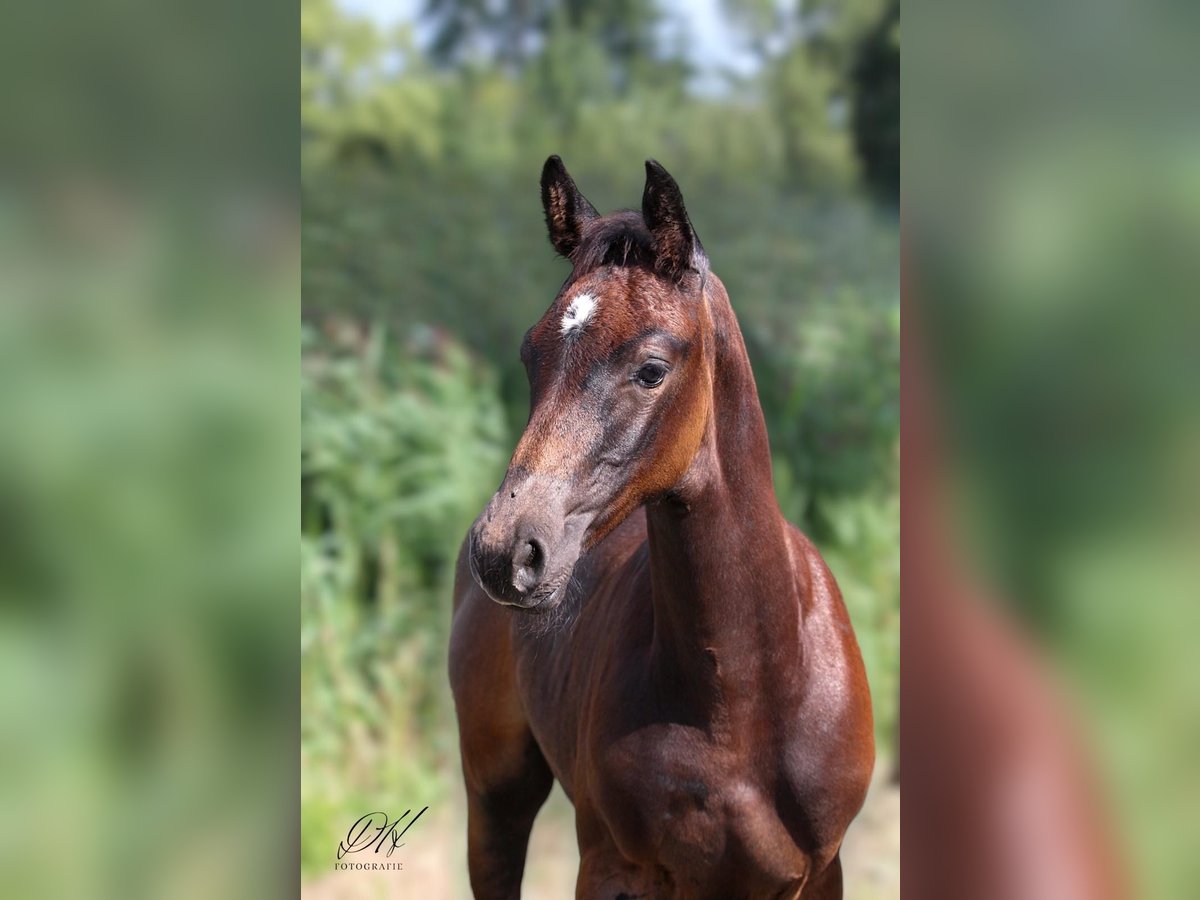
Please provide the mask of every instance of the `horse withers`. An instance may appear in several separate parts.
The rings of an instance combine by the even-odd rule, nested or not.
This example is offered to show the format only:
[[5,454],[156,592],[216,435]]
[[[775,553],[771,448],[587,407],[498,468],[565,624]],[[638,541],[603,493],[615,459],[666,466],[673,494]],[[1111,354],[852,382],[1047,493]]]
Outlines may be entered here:
[[744,344],[725,289],[710,267],[674,180],[659,163],[647,161],[642,209],[601,216],[579,191],[558,157],[549,158],[542,173],[542,197],[551,243],[573,268],[548,311],[526,334],[520,351],[531,386],[531,414],[501,486],[470,530],[458,561],[450,660],[468,805],[468,860],[471,884],[477,898],[518,898],[531,826],[556,777],[574,805],[580,857],[577,898],[841,898],[840,850],[845,831],[864,801],[874,762],[872,712],[862,660],[837,585],[813,544],[783,518],[774,494],[766,429]]

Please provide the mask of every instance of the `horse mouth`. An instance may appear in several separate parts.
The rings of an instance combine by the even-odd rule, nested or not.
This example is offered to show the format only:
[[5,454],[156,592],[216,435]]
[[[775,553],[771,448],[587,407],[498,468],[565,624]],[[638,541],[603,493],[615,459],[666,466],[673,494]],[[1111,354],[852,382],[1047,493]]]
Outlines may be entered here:
[[[468,553],[469,573],[478,588],[492,601],[499,605],[524,612],[535,613],[546,611],[557,607],[565,595],[567,586],[574,574],[574,567],[558,578],[540,581],[527,595],[514,598],[499,597],[489,589],[485,580],[480,577],[473,553]],[[475,542],[472,535],[471,546]]]
[[500,604],[526,613],[537,614],[548,611],[557,607],[565,593],[566,586],[570,579],[572,573],[568,573],[565,577],[556,580],[552,583],[541,583],[525,598],[518,602],[513,602],[502,600],[496,600]]
[[[483,549],[477,527],[473,527],[468,534],[466,553],[469,573],[475,584],[487,598],[501,606],[532,613],[551,610],[559,606],[567,595],[570,582],[574,575],[580,549],[573,540],[548,542],[535,533],[529,533],[515,541],[515,550]],[[501,543],[507,546],[507,538]]]

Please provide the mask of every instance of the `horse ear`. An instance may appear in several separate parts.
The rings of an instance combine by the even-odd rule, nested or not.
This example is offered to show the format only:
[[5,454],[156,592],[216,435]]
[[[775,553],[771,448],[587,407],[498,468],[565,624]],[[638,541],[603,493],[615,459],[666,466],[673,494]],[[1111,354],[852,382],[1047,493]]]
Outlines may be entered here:
[[541,194],[550,241],[558,253],[568,258],[579,245],[583,224],[599,216],[596,209],[579,191],[559,156],[551,155],[544,165],[541,178]]
[[643,217],[653,237],[659,270],[677,279],[689,271],[703,272],[707,265],[707,258],[689,219],[678,184],[659,162],[647,159],[645,185],[642,204]]

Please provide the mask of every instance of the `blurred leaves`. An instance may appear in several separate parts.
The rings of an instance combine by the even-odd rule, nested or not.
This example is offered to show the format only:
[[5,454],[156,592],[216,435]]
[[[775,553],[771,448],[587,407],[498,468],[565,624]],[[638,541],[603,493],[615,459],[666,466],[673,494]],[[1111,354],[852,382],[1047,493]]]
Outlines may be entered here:
[[[301,626],[303,814],[320,834],[324,823],[362,804],[374,805],[383,791],[408,803],[426,802],[438,794],[438,782],[427,775],[433,769],[445,775],[444,761],[453,748],[443,672],[455,556],[464,532],[503,473],[509,444],[500,403],[490,374],[443,332],[416,327],[406,347],[391,348],[381,326],[364,332],[346,317],[330,317],[320,333],[308,327],[304,333],[302,444]],[[305,840],[304,866],[325,868],[333,845]]]
[[[287,729],[287,711],[277,703],[293,659],[286,631],[289,589],[276,576],[295,566],[295,553],[279,523],[293,516],[296,466],[286,464],[297,429],[288,368],[298,328],[287,296],[297,290],[295,262],[278,202],[229,189],[171,203],[147,189],[119,190],[103,179],[79,177],[5,193],[0,216],[0,406],[0,684],[0,764],[0,861],[8,890],[18,896],[194,896],[197,860],[215,862],[205,884],[226,896],[239,896],[235,875],[225,868],[282,848],[261,823],[267,808],[286,799],[291,788],[270,737]],[[62,865],[61,818],[76,821],[89,836],[69,866]],[[267,760],[275,762],[274,777],[259,777]]]
[[[854,186],[860,164],[848,129],[852,107],[872,109],[872,129],[899,128],[898,55],[876,55],[867,77],[855,76],[860,56],[884,35],[893,51],[899,34],[882,19],[883,0],[778,8],[767,17],[755,5],[727,4],[731,27],[744,32],[760,54],[758,71],[751,77],[724,76],[720,93],[701,96],[689,89],[700,62],[687,54],[687,21],[669,18],[654,0],[624,0],[620,3],[480,3],[473,0],[430,0],[423,25],[434,31],[428,57],[414,42],[414,22],[383,31],[368,19],[348,13],[331,0],[306,0],[302,3],[301,100],[303,161],[310,166],[332,162],[434,168],[459,164],[472,171],[507,170],[526,160],[558,153],[568,160],[587,160],[589,170],[617,179],[629,159],[662,158],[677,169],[716,179],[733,170],[750,172],[779,186],[838,192]],[[867,166],[898,169],[898,144],[862,144]]]

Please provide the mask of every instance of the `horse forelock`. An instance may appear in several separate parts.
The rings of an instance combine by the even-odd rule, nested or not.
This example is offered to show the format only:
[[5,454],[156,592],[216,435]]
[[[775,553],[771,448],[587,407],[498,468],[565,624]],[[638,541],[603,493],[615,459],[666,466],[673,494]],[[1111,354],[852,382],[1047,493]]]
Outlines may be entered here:
[[633,210],[622,210],[588,222],[585,226],[580,244],[570,256],[576,278],[604,266],[653,268],[655,263],[654,240],[644,221],[641,213]]

